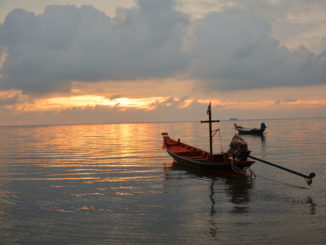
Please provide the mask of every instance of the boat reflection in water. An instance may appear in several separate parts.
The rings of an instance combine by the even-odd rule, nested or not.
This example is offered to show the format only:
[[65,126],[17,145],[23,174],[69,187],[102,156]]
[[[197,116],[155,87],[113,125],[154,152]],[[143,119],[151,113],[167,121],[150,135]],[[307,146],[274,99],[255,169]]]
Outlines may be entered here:
[[[264,133],[263,135],[241,135],[241,137],[247,141],[251,148],[252,148],[256,151],[254,152],[262,152],[264,154],[266,151],[266,146],[267,140],[266,142],[267,137]],[[258,147],[257,148],[258,149],[254,149],[254,147]],[[259,148],[258,148],[259,145],[261,147]]]
[[[182,178],[182,175],[187,175],[183,178],[191,178],[208,180],[209,181],[207,186],[208,190],[208,198],[210,203],[209,212],[209,216],[210,230],[209,232],[212,237],[216,237],[218,232],[219,227],[219,223],[221,223],[224,215],[225,209],[223,206],[228,205],[228,203],[234,206],[227,212],[233,215],[240,214],[245,214],[250,212],[249,206],[250,200],[251,192],[254,186],[254,179],[248,177],[242,178],[233,177],[222,175],[210,174],[206,172],[199,171],[188,168],[178,164],[177,162],[173,161],[168,165],[164,164],[165,179],[168,180],[172,179],[176,179],[175,173],[182,171],[181,177],[179,174],[178,178]],[[223,200],[219,201],[220,198],[225,198],[225,196],[229,198],[229,201]],[[225,195],[221,195],[221,191],[222,189]]]

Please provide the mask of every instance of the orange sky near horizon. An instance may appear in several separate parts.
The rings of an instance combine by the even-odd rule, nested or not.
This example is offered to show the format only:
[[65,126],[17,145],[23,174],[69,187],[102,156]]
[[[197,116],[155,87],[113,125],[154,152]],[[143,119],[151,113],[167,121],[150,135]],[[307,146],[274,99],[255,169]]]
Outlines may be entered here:
[[9,103],[1,105],[0,114],[0,126],[13,125],[56,124],[105,123],[116,123],[164,121],[181,121],[188,120],[195,121],[205,115],[208,103],[212,101],[212,110],[216,118],[226,120],[230,118],[253,119],[291,118],[320,117],[326,117],[326,99],[321,98],[313,99],[314,98],[292,100],[276,99],[247,98],[240,100],[240,97],[215,99],[213,96],[209,99],[197,98],[189,96],[185,98],[179,97],[160,96],[146,97],[124,97],[112,98],[101,95],[92,94],[84,95],[56,95],[52,97],[34,98],[24,95],[19,91],[3,92],[2,90],[0,97],[16,101],[15,103]]
[[213,99],[189,98],[182,100],[178,97],[159,96],[153,97],[137,97],[139,98],[127,97],[109,98],[102,95],[91,95],[57,96],[42,98],[30,99],[26,99],[27,96],[18,91],[0,92],[0,97],[9,99],[18,96],[25,98],[21,102],[14,105],[10,104],[6,107],[8,110],[22,112],[34,112],[57,111],[57,112],[74,108],[94,108],[98,106],[102,106],[124,111],[130,109],[135,109],[149,111],[157,109],[158,105],[162,105],[169,107],[173,103],[169,102],[171,98],[173,102],[178,103],[179,109],[184,109],[188,107],[193,103],[198,103],[203,105],[207,105],[211,102],[213,107],[222,107],[225,109],[240,109],[245,110],[249,109],[270,110],[272,111],[281,109],[286,110],[286,109],[290,110],[298,108],[302,109],[317,108],[326,108],[326,99],[302,99],[292,100],[266,99],[268,100],[255,99],[251,101],[240,101],[229,99]]

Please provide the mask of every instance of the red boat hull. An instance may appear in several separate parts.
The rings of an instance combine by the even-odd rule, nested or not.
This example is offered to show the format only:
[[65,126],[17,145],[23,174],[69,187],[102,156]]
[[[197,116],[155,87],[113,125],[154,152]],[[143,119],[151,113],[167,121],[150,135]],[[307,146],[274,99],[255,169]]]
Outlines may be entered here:
[[245,168],[249,168],[254,162],[249,160],[235,160],[226,153],[216,154],[212,155],[205,151],[189,145],[183,143],[179,140],[177,141],[170,138],[167,133],[163,133],[163,143],[164,147],[169,155],[178,163],[184,166],[210,173],[219,174],[223,175],[243,177],[245,173],[243,172]]

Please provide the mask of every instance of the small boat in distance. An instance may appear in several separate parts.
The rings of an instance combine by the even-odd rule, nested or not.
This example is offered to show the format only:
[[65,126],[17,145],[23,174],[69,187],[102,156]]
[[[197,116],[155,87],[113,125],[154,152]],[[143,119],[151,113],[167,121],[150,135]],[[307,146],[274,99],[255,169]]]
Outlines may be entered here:
[[212,139],[216,132],[219,132],[219,129],[212,131],[212,122],[219,122],[219,120],[211,120],[211,104],[209,104],[207,112],[209,119],[208,121],[201,121],[201,123],[209,123],[210,152],[208,152],[181,142],[180,139],[176,140],[169,137],[168,133],[162,133],[163,139],[163,149],[166,149],[167,153],[174,159],[176,163],[211,174],[216,174],[239,177],[248,176],[248,173],[253,174],[249,167],[256,161],[248,160],[249,152],[247,142],[238,135],[234,136],[230,144],[230,148],[226,153],[222,152],[218,154],[213,154],[213,150]]
[[243,134],[256,135],[263,135],[264,132],[266,128],[266,126],[264,122],[262,122],[260,128],[245,128],[239,125],[235,124],[234,125],[235,129],[237,130],[239,134]]

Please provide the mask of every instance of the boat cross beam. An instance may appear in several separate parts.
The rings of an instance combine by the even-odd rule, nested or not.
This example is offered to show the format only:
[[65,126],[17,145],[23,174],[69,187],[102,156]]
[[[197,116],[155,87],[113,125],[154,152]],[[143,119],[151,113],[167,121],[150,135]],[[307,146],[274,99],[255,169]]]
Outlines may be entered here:
[[217,123],[221,121],[219,120],[202,120],[201,123],[210,123],[217,122]]
[[209,117],[209,120],[205,120],[200,122],[203,123],[209,123],[209,133],[210,149],[210,155],[214,154],[213,153],[213,142],[212,137],[213,139],[212,132],[212,123],[215,122],[219,122],[219,120],[212,120],[211,105],[210,103],[209,106],[207,113]]

